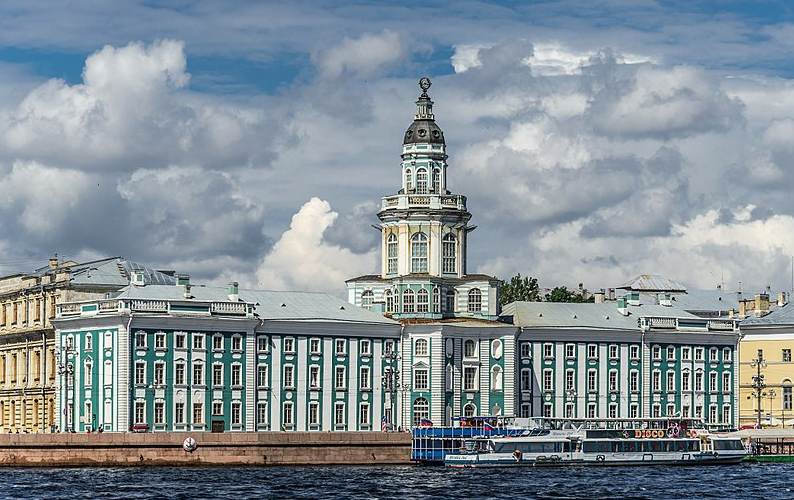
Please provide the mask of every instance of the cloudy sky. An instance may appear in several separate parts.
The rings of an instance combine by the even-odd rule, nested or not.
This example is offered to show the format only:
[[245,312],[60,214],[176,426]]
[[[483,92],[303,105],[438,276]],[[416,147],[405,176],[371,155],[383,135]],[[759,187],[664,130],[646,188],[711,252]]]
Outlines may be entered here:
[[584,284],[590,290],[617,285],[641,273],[662,274],[693,288],[762,289],[791,290],[794,241],[794,9],[788,1],[727,0],[413,1],[204,1],[54,2],[0,2],[0,273],[38,268],[53,254],[79,260],[119,255],[157,267],[190,273],[194,282],[221,283],[234,279],[249,287],[343,292],[345,278],[378,271],[379,235],[372,227],[381,197],[398,191],[401,136],[413,117],[418,78],[430,76],[437,121],[445,132],[449,156],[449,189],[467,196],[477,229],[470,238],[469,270],[508,278],[517,272],[537,277],[543,286]]

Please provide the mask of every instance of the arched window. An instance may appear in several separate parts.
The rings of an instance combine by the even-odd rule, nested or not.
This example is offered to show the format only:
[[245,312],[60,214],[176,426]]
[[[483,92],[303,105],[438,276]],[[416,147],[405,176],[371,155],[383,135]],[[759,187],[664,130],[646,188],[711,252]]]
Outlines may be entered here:
[[429,293],[426,289],[422,289],[417,292],[417,313],[427,313],[429,310]]
[[438,287],[434,287],[433,292],[433,310],[436,314],[440,313],[440,288]]
[[427,339],[416,339],[414,346],[414,356],[428,356],[428,343]]
[[411,237],[411,273],[427,273],[428,267],[428,241],[427,236],[423,233],[418,233]]
[[427,399],[420,397],[415,400],[413,404],[413,426],[416,427],[420,426],[422,420],[429,420],[430,413],[429,412],[429,403]]
[[412,187],[412,174],[411,170],[406,170],[405,174],[405,178],[406,188],[405,186],[406,192],[407,192],[411,191]]
[[361,300],[361,307],[368,310],[371,310],[373,302],[374,296],[373,292],[371,290],[367,290],[362,293]]
[[468,312],[480,312],[482,309],[482,294],[478,288],[474,288],[469,291],[468,296]]
[[427,171],[424,169],[418,169],[416,176],[416,194],[427,194],[428,190],[428,184]]
[[394,297],[391,291],[390,290],[386,290],[384,294],[385,300],[385,308],[387,313],[392,313],[395,311],[394,304]]
[[469,339],[464,342],[464,356],[468,358],[476,357],[476,343],[473,339]]
[[414,302],[414,293],[411,289],[406,289],[403,293],[403,313],[414,313],[415,309]]
[[495,365],[491,371],[491,391],[503,391],[503,383],[502,370],[499,365]]
[[433,192],[439,194],[440,194],[441,176],[441,174],[440,169],[436,168],[433,171]]
[[388,236],[387,241],[387,274],[396,274],[398,271],[398,239],[396,235],[392,233]]
[[475,416],[476,412],[476,408],[474,404],[470,403],[469,403],[464,406],[463,411],[463,416],[468,417],[470,417]]
[[456,308],[456,297],[457,297],[455,289],[451,289],[446,292],[445,297],[445,301],[444,308],[445,312],[455,312]]
[[442,273],[457,273],[456,264],[457,242],[454,233],[446,233],[442,240]]

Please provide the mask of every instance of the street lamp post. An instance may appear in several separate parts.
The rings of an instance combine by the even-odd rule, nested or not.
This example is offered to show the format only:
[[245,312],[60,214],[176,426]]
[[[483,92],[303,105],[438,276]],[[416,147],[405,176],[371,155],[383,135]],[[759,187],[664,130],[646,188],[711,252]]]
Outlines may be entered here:
[[[77,409],[76,404],[75,371],[75,360],[71,359],[74,355],[76,350],[68,346],[61,350],[57,349],[56,352],[58,358],[57,372],[63,382],[65,377],[65,383],[61,384],[64,390],[62,400],[65,406],[62,413],[67,416],[66,430],[75,430],[76,422],[75,414]],[[69,393],[70,389],[72,396],[72,407],[69,412]],[[71,428],[69,425],[71,420]]]
[[756,359],[752,360],[750,364],[751,368],[756,368],[757,372],[752,377],[751,387],[754,389],[751,396],[757,398],[757,428],[761,429],[762,407],[762,399],[764,390],[766,386],[763,373],[761,375],[761,369],[766,367],[767,363],[763,358],[763,351],[759,349],[758,354]]
[[400,375],[397,366],[398,355],[395,348],[383,354],[383,358],[390,363],[382,380],[382,388],[389,396],[390,410],[387,425],[387,430],[395,430],[394,422],[396,415],[396,401],[397,389],[401,386],[399,381]]

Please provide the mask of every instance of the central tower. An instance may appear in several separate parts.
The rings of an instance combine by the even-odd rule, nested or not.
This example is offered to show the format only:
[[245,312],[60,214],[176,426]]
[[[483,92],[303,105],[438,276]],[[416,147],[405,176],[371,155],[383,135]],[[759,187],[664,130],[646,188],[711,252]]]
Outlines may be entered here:
[[382,198],[381,208],[378,214],[382,243],[382,257],[380,274],[363,276],[346,281],[350,302],[368,309],[377,308],[396,318],[420,318],[435,319],[459,317],[496,318],[499,280],[488,275],[468,275],[466,264],[467,234],[476,227],[468,225],[472,215],[466,210],[466,196],[451,193],[447,187],[447,157],[444,133],[435,121],[433,103],[428,94],[431,83],[427,77],[418,82],[422,92],[417,101],[414,120],[404,134],[400,167],[401,187],[396,194]]

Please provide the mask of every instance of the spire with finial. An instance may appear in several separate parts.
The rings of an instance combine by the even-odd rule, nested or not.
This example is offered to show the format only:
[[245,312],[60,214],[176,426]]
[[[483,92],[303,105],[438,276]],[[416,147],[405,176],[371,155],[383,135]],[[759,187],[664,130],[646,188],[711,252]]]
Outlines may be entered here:
[[430,99],[427,92],[432,84],[431,80],[427,77],[424,77],[419,80],[419,86],[422,91],[422,93],[416,102],[417,108],[417,112],[415,116],[415,120],[434,120],[432,109],[433,102]]

